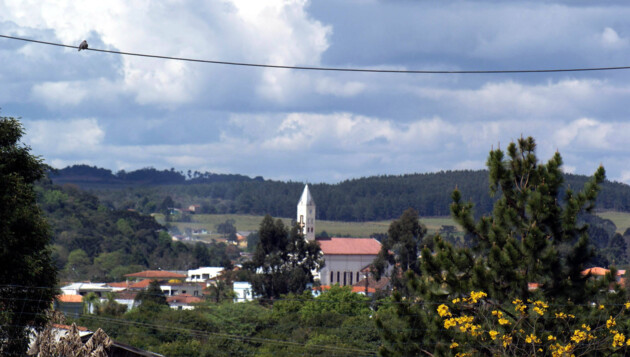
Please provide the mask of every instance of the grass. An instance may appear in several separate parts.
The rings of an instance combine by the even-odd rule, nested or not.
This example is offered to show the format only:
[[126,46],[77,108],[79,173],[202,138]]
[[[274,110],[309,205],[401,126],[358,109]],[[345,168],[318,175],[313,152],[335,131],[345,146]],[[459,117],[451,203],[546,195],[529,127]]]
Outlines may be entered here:
[[[205,228],[210,232],[214,231],[217,224],[225,222],[228,219],[234,219],[236,227],[238,231],[253,231],[257,230],[261,221],[264,216],[225,214],[210,215],[208,214],[197,214],[192,216],[193,222],[171,222],[172,225],[176,226],[183,232],[186,228],[197,229]],[[392,221],[354,222],[328,221],[318,220],[316,224],[316,232],[326,231],[329,236],[337,236],[368,237],[374,233],[386,233]],[[617,226],[617,232],[622,233],[630,227],[630,213],[610,211],[596,213],[602,218],[611,220]],[[452,225],[457,227],[458,231],[462,229],[449,217],[424,217],[420,220],[427,228],[430,234],[434,233],[439,230],[441,226],[448,225]],[[160,214],[155,215],[158,222],[163,224],[165,223],[164,216]],[[291,219],[287,218],[282,218],[283,222],[287,225],[291,225]],[[212,238],[215,235],[208,235]]]
[[[238,231],[253,231],[257,230],[264,216],[225,214],[216,215],[202,214],[197,214],[192,216],[193,222],[171,222],[171,225],[177,226],[182,232],[187,228],[196,229],[205,228],[210,232],[215,230],[216,225],[224,222],[228,219],[234,219],[236,227]],[[368,237],[375,233],[386,233],[392,221],[357,222],[323,221],[319,220],[316,223],[316,232],[326,231],[329,236],[337,236]],[[429,217],[427,218],[421,218],[421,222],[427,227],[429,233],[433,233],[440,229],[442,225],[452,225],[458,227],[450,217]],[[156,213],[155,217],[158,222],[163,224],[165,223],[164,216]],[[291,219],[287,218],[282,218],[283,222],[287,225],[291,225]]]
[[626,230],[626,229],[630,228],[630,213],[624,212],[608,211],[603,212],[599,212],[596,214],[602,218],[611,220],[615,224],[617,228],[616,232],[623,234]]

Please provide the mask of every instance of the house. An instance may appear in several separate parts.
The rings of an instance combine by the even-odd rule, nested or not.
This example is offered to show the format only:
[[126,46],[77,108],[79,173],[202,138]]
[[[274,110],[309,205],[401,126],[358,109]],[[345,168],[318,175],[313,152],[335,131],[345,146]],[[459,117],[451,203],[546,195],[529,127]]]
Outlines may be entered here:
[[[581,273],[582,275],[595,277],[596,279],[600,279],[610,272],[610,270],[605,268],[599,267],[594,267],[583,270]],[[624,277],[626,270],[617,270],[615,278],[616,282],[622,286],[625,286],[626,280]]]
[[317,241],[323,254],[325,265],[319,272],[319,280],[322,285],[331,285],[336,284],[343,285],[353,285],[362,278],[361,270],[373,262],[380,251],[381,247],[381,243],[372,238],[315,238],[316,206],[307,184],[297,205],[297,222],[301,226],[303,234],[308,241]]
[[254,295],[252,285],[248,282],[233,282],[233,290],[235,295],[234,302],[240,302],[251,301],[254,299]]
[[188,270],[187,275],[186,282],[205,283],[209,280],[215,279],[217,276],[225,270],[223,267],[200,267],[197,269]]
[[114,288],[106,283],[77,282],[61,287],[62,294],[71,295],[79,295],[83,296],[92,293],[96,294],[98,297],[102,297],[108,292],[114,291]]
[[201,211],[201,205],[195,204],[191,205],[190,204],[187,211],[194,214],[195,213],[200,213]]
[[192,296],[189,294],[182,294],[175,296],[170,296],[166,299],[171,309],[182,310],[190,310],[195,308],[194,304],[200,303],[202,300],[201,298],[196,296]]
[[63,294],[61,295],[57,295],[53,303],[53,310],[64,312],[63,313],[68,316],[77,317],[83,314],[84,305],[83,302],[83,296],[76,294]]

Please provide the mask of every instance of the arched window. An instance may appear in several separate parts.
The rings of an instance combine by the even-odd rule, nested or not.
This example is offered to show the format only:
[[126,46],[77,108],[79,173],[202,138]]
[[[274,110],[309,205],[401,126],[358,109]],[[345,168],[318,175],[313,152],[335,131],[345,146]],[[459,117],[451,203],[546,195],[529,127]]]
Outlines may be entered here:
[[337,275],[337,283],[340,283],[340,273],[338,270]]
[[331,270],[330,275],[330,283],[331,285],[334,281],[333,279],[334,275],[332,274],[334,274]]

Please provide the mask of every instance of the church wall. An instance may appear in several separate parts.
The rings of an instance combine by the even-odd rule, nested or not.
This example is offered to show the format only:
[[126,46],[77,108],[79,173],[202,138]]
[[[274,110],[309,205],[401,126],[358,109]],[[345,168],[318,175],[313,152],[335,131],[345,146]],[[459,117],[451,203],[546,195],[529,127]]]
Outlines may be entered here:
[[[321,269],[319,273],[320,281],[322,285],[332,285],[337,284],[342,285],[350,285],[354,284],[365,276],[360,271],[373,262],[377,255],[325,255],[325,267]],[[331,282],[331,271],[333,276]],[[344,281],[344,273],[345,275],[345,284]]]

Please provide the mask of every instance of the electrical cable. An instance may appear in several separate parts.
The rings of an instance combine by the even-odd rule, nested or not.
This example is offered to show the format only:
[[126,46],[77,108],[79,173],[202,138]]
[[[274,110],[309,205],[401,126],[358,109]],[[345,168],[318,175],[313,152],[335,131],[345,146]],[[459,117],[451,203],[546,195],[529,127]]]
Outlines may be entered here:
[[[84,50],[122,55],[171,60],[201,63],[237,66],[280,69],[322,71],[342,72],[379,73],[406,74],[508,74],[541,73],[582,72],[619,70],[629,70],[630,66],[593,67],[577,68],[535,69],[493,70],[399,70],[377,69],[348,68],[334,67],[300,66],[294,66],[227,61],[209,60],[138,53],[90,48]],[[47,45],[76,49],[80,47],[58,43],[37,40],[0,34],[1,38],[23,41]]]

